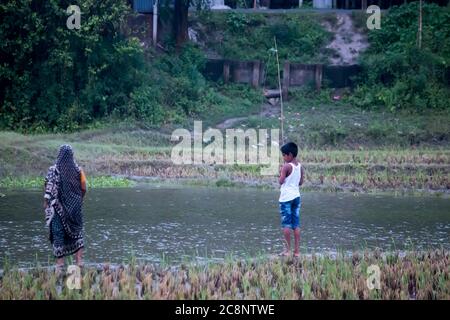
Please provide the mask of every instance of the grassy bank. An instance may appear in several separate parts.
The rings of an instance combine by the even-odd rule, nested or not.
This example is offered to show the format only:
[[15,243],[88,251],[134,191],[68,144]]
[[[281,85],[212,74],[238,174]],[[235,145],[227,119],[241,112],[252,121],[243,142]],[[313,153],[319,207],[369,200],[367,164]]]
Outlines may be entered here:
[[[13,177],[9,176],[4,178],[0,179],[0,188],[11,189],[32,189],[43,188],[44,182],[44,177]],[[113,187],[117,188],[122,187],[131,187],[135,185],[135,182],[125,178],[106,176],[95,176],[90,178],[87,182],[87,188],[106,188]]]
[[[0,281],[0,299],[450,299],[449,252],[442,250],[422,252],[412,252],[402,255],[395,253],[382,254],[378,251],[372,252],[356,253],[351,256],[340,255],[333,257],[326,255],[303,256],[298,259],[262,258],[239,260],[228,259],[224,262],[213,262],[201,265],[189,263],[183,264],[177,268],[154,265],[130,263],[116,267],[105,265],[100,269],[94,268],[85,268],[82,272],[81,290],[70,290],[65,286],[66,276],[47,269],[36,269],[28,271],[22,271],[7,265]],[[369,290],[367,284],[367,270],[370,265],[377,265],[380,269],[380,289]]]
[[[393,113],[380,108],[362,109],[354,106],[351,94],[347,91],[335,92],[331,89],[323,90],[319,93],[308,89],[290,91],[289,100],[284,104],[285,132],[288,138],[298,142],[302,148],[319,149],[380,149],[391,148],[404,149],[426,147],[447,147],[450,140],[450,110],[438,110],[422,112],[404,110]],[[254,115],[239,124],[247,127],[280,128],[279,112],[280,106],[272,107],[273,112],[268,116]],[[339,95],[339,100],[332,99]]]
[[[344,101],[332,103],[326,95],[323,103],[312,104],[306,94],[302,98],[292,99],[286,106],[286,136],[300,144],[299,157],[306,169],[306,181],[303,189],[310,190],[375,192],[382,191],[433,192],[448,193],[450,189],[449,169],[450,165],[450,151],[448,147],[450,117],[448,113],[437,112],[425,114],[394,114],[377,111],[365,111],[352,107]],[[141,123],[114,123],[93,129],[67,134],[24,135],[11,132],[0,132],[0,187],[17,188],[40,187],[47,168],[53,163],[61,144],[69,143],[74,147],[77,161],[87,173],[91,187],[104,186],[132,186],[127,177],[137,181],[154,180],[169,182],[230,187],[237,186],[254,186],[268,188],[278,188],[275,176],[261,176],[257,165],[174,165],[170,159],[171,151],[175,143],[170,140],[171,128],[150,129]],[[241,128],[276,128],[280,123],[275,111],[267,116],[253,115],[233,126]]]

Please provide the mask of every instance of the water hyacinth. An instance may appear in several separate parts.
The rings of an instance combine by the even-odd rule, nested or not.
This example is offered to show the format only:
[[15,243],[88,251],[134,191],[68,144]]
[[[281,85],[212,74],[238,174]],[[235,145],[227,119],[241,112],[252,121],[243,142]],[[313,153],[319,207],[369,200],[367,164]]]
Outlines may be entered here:
[[[379,251],[357,252],[351,255],[340,253],[336,255],[304,255],[299,258],[260,257],[220,262],[209,262],[205,264],[190,263],[175,267],[168,267],[152,264],[137,264],[133,261],[127,265],[114,266],[106,265],[99,268],[87,267],[82,268],[81,290],[70,290],[65,284],[67,274],[47,268],[37,268],[26,271],[6,266],[0,281],[0,299],[177,299],[367,299],[450,299],[450,269],[449,252],[443,249],[434,251],[398,253],[383,253]],[[368,269],[372,264],[380,267],[380,289],[370,290],[367,283]]]

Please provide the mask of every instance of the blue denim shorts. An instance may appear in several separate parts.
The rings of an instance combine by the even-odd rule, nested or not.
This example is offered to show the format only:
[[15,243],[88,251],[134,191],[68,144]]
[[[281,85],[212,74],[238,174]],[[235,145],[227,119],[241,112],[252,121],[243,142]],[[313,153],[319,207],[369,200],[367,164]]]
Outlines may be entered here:
[[295,229],[300,226],[300,213],[301,199],[302,198],[298,197],[290,201],[283,202],[279,202],[281,219],[281,224],[283,228],[288,228]]

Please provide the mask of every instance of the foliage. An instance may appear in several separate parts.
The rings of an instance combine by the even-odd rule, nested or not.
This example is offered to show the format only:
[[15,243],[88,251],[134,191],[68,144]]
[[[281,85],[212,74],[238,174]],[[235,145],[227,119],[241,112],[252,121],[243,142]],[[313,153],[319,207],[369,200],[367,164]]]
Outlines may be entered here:
[[6,1],[0,5],[0,14],[2,18],[0,25],[0,53],[3,61],[0,69],[1,95],[0,126],[8,128],[16,128],[30,130],[49,127],[58,130],[76,129],[79,125],[110,114],[127,103],[135,87],[142,81],[144,74],[140,69],[143,60],[142,49],[136,39],[127,39],[119,32],[129,11],[126,1],[107,0],[103,1],[86,0],[78,2],[81,12],[81,30],[66,28],[66,9],[72,2],[64,0],[37,1],[33,0]]
[[[199,15],[195,18],[206,27],[208,33],[203,35],[209,47],[225,57],[233,59],[242,59],[247,60],[258,59],[263,61],[267,59],[270,49],[274,47],[274,37],[276,37],[278,46],[280,59],[288,59],[294,61],[311,62],[311,63],[323,61],[324,57],[320,55],[330,35],[321,25],[317,15],[301,13],[280,15],[256,14],[248,14],[235,12],[217,14]],[[218,36],[222,37],[221,41],[216,41]]]
[[370,31],[368,37],[370,44],[369,50],[361,58],[365,71],[364,75],[360,80],[360,87],[356,90],[354,101],[357,105],[365,107],[382,106],[392,111],[400,109],[414,109],[418,110],[447,108],[450,100],[450,92],[446,75],[450,67],[450,10],[433,4],[423,4],[423,37],[421,49],[417,45],[418,17],[419,9],[417,1],[406,5],[392,8],[387,15],[383,16],[381,29]]
[[4,18],[0,24],[0,52],[3,61],[0,67],[0,82],[2,89],[0,93],[0,128],[29,132],[50,132],[72,131],[87,127],[103,119],[138,119],[152,125],[183,122],[187,118],[209,113],[212,105],[218,111],[222,101],[231,106],[240,94],[227,98],[206,82],[201,72],[205,64],[204,53],[192,43],[178,50],[168,44],[166,53],[157,52],[152,48],[144,49],[137,38],[127,36],[127,17],[131,14],[127,2],[110,0],[100,2],[91,0],[80,1],[79,5],[82,13],[80,30],[69,30],[66,25],[68,1],[54,0],[43,2],[32,0],[8,1],[0,5],[0,13]]
[[179,53],[175,53],[175,49],[171,48],[169,54],[159,55],[153,55],[153,61],[148,66],[149,70],[147,80],[132,93],[132,99],[128,107],[129,112],[136,118],[142,118],[152,124],[156,124],[179,121],[187,116],[195,115],[200,111],[202,106],[198,102],[207,88],[207,84],[200,71],[203,67],[205,61],[202,52],[193,45],[188,44]]

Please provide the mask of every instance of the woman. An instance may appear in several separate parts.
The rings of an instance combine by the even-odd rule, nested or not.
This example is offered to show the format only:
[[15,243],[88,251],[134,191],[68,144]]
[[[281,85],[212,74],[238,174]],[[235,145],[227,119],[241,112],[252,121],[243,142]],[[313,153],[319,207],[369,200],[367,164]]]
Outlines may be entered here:
[[84,173],[78,166],[74,160],[73,151],[70,145],[62,145],[55,164],[49,168],[45,181],[45,187],[44,204],[46,224],[49,228],[49,239],[53,247],[53,253],[57,259],[56,263],[59,268],[64,267],[64,257],[75,254],[76,264],[82,266],[82,256],[84,244],[83,239],[83,225],[82,204],[84,196],[86,192],[86,181]]

